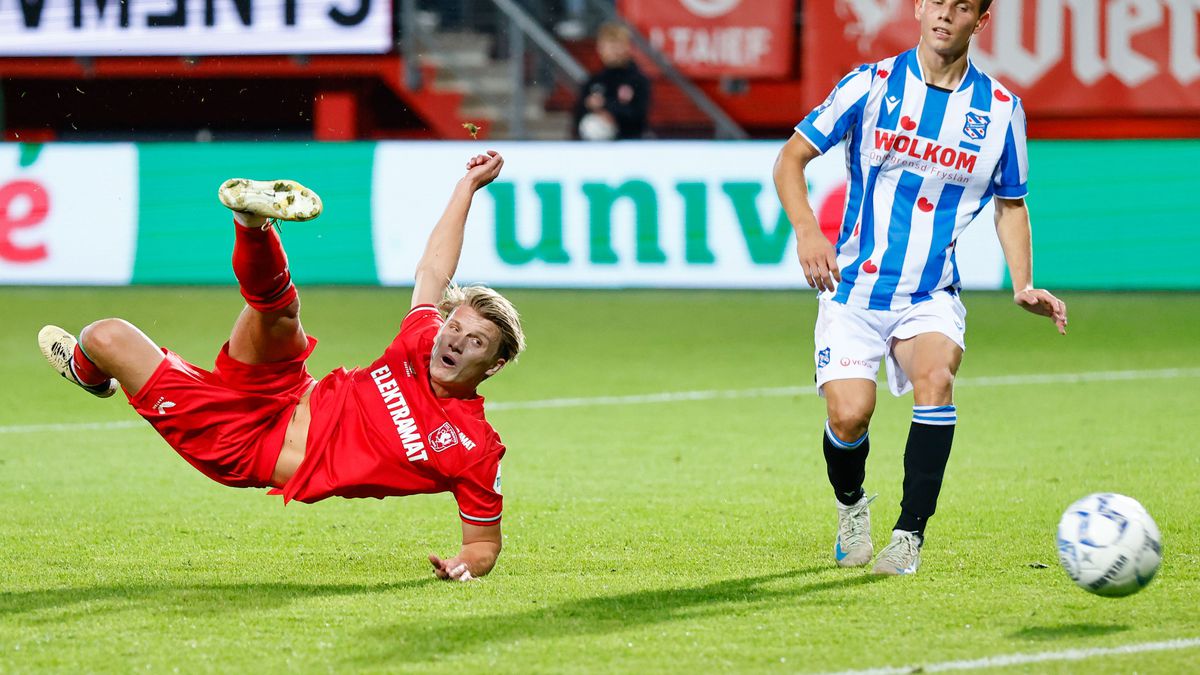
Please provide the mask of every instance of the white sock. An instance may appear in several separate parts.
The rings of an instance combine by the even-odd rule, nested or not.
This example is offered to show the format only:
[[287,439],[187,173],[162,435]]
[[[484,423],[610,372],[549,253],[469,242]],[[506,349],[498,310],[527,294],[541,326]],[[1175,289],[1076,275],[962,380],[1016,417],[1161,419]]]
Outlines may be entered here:
[[260,229],[266,224],[267,218],[246,212],[234,211],[233,214],[235,222],[241,226],[254,229]]

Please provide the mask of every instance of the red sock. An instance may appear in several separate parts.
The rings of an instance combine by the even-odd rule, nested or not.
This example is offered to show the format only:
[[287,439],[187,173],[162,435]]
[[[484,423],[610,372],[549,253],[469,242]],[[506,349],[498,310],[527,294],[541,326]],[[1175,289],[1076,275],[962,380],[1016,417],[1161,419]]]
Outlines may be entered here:
[[111,376],[101,370],[96,364],[91,361],[78,343],[74,347],[73,357],[70,366],[76,377],[82,384],[89,386],[97,386],[107,382]]
[[287,259],[278,235],[273,228],[264,229],[243,227],[235,223],[236,237],[233,255],[233,269],[239,284],[241,293],[250,306],[261,312],[279,311],[296,300],[297,292],[292,282],[287,265]]

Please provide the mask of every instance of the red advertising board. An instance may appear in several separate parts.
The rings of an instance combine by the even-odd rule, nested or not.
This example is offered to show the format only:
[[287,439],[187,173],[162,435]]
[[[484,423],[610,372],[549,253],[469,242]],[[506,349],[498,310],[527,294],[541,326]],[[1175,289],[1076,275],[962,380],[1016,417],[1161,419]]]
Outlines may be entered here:
[[[1200,33],[1200,3],[1192,0],[998,0],[993,4],[991,21],[972,46],[971,55],[976,65],[1020,94],[1030,115],[1113,117],[1124,115],[1200,115],[1200,57],[1197,40]],[[816,106],[843,75],[858,64],[879,60],[913,47],[919,39],[919,26],[914,16],[914,0],[835,0],[806,3],[802,64],[806,106]]]
[[726,76],[754,78],[781,78],[791,76],[793,61],[795,0],[618,0],[618,12],[641,32],[685,74],[695,78],[713,78]]

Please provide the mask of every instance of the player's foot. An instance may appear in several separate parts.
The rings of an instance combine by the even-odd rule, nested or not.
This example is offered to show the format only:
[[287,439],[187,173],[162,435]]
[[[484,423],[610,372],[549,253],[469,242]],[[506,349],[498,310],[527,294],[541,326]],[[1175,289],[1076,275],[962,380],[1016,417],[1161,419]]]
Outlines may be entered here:
[[217,192],[221,203],[231,210],[277,220],[288,221],[306,221],[317,217],[321,213],[323,206],[321,199],[315,192],[292,180],[277,180],[265,181],[235,178],[224,181]]
[[77,340],[71,333],[57,326],[48,325],[39,330],[38,341],[42,353],[48,362],[61,376],[96,396],[103,398],[111,397],[119,386],[115,378],[110,378],[105,382],[95,385],[87,385],[80,381],[76,375],[72,363]]
[[869,505],[876,498],[873,496],[869,498],[864,495],[855,504],[847,506],[837,501],[838,519],[838,531],[834,549],[835,562],[842,567],[853,567],[867,565],[874,555],[872,542],[870,536],[870,518]]
[[898,576],[915,574],[920,564],[920,549],[923,542],[921,536],[914,532],[899,530],[893,530],[892,537],[890,543],[882,549],[872,570],[874,574]]

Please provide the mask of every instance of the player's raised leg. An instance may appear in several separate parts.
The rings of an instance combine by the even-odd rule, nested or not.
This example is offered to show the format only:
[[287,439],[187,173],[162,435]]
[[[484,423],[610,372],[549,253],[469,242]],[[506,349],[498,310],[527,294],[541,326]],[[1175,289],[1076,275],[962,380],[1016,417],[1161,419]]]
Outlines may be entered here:
[[835,561],[843,568],[868,564],[874,555],[870,534],[870,520],[869,505],[872,500],[864,493],[865,465],[869,450],[868,427],[876,404],[876,386],[873,380],[853,378],[825,382],[822,390],[826,399],[828,416],[823,437],[823,447],[829,480],[834,490],[838,513],[838,530],[834,548]]
[[234,211],[236,237],[233,256],[233,268],[247,306],[236,321],[229,342],[229,356],[243,363],[254,364],[284,361],[294,358],[306,351],[308,340],[299,321],[300,303],[279,235],[271,225],[272,220],[300,221],[315,218],[322,211],[322,202],[316,193],[293,181],[285,180],[259,181],[244,179],[229,179],[221,185],[218,195],[222,204]]
[[927,520],[934,514],[952,444],[956,421],[956,410],[953,404],[953,384],[963,353],[962,347],[942,333],[930,332],[896,342],[893,352],[895,359],[913,384],[914,398],[913,418],[905,450],[903,493],[900,515],[894,527],[891,541],[881,552],[873,569],[875,573],[893,575],[915,573],[919,565]]
[[65,378],[97,396],[107,397],[115,393],[118,383],[131,394],[136,393],[149,379],[164,357],[161,349],[140,330],[128,322],[120,319],[110,318],[92,323],[81,331],[79,341],[67,330],[51,325],[42,328],[38,337],[40,347],[49,364]]

